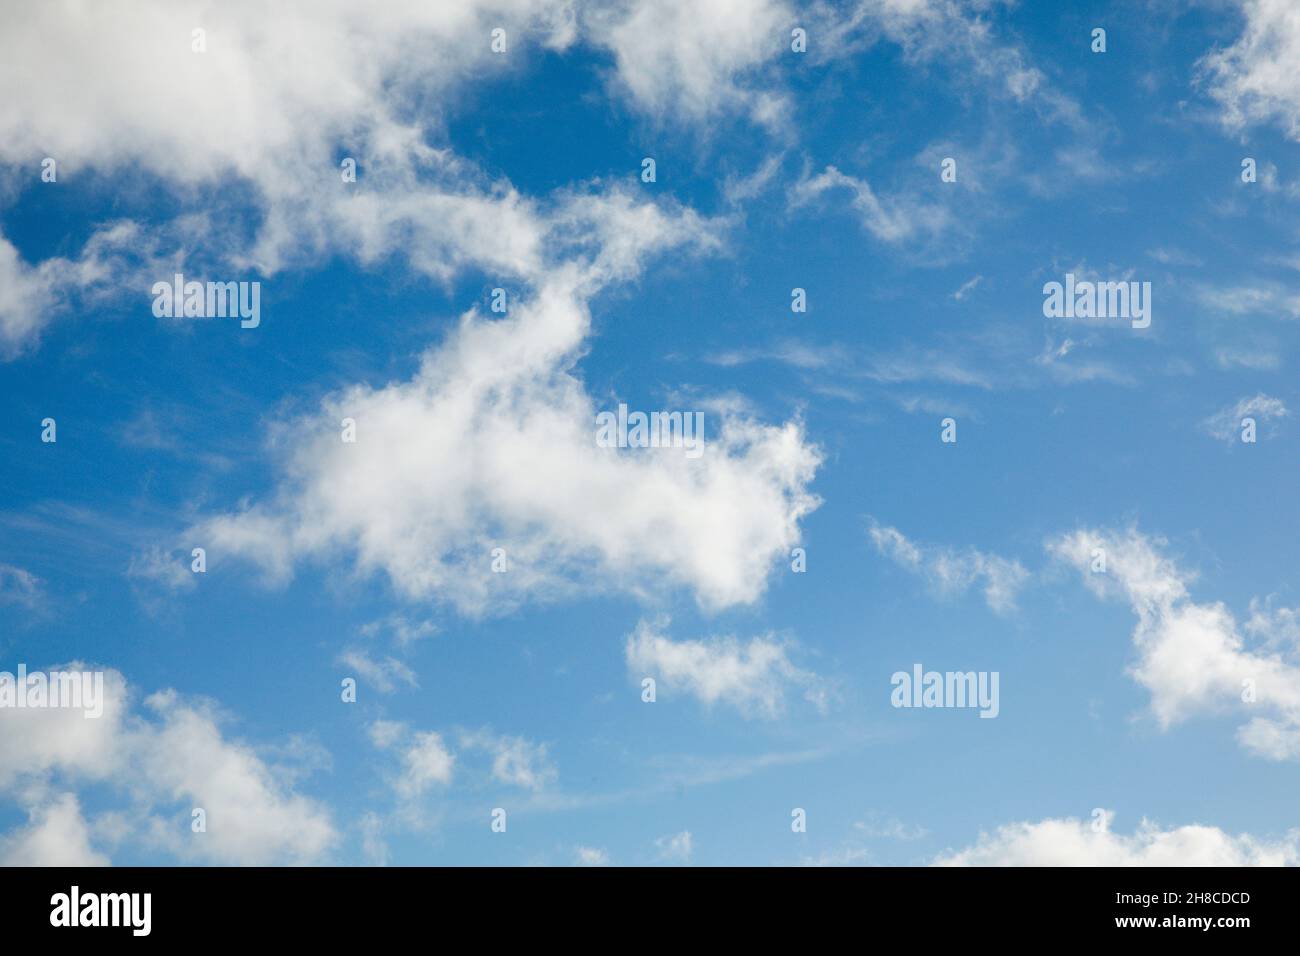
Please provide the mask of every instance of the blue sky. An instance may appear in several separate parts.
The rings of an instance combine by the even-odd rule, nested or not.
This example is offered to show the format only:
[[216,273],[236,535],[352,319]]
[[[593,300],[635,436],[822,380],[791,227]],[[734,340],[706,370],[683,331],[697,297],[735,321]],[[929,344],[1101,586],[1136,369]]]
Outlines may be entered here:
[[[1296,863],[1300,680],[1295,487],[1300,158],[1300,28],[1283,2],[1050,5],[910,0],[814,5],[754,0],[702,5],[479,0],[453,8],[397,3],[382,14],[337,7],[135,3],[119,17],[52,3],[0,39],[0,381],[7,411],[0,433],[0,671],[79,665],[108,673],[105,716],[0,709],[0,862],[566,864]],[[596,448],[593,414],[618,407],[704,412],[706,451]],[[155,318],[150,288],[179,271],[196,280],[261,282],[261,320]],[[1151,284],[1151,322],[1046,318],[1043,285],[1066,277]],[[1000,710],[894,708],[890,677],[913,666],[999,674]],[[356,444],[340,440],[342,417],[357,421]]]

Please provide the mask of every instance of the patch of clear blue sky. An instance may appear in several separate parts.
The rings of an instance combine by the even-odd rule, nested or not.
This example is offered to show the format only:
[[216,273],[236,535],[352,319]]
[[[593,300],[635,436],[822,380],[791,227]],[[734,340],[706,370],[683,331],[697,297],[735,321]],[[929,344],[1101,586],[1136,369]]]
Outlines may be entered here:
[[[49,608],[0,607],[2,661],[39,665],[78,658],[118,667],[141,695],[165,686],[215,699],[234,716],[228,732],[260,746],[305,733],[332,753],[332,766],[301,784],[346,823],[392,804],[364,727],[379,716],[445,732],[481,726],[547,743],[574,809],[517,811],[504,838],[488,832],[488,809],[527,803],[515,790],[458,788],[428,801],[432,829],[392,843],[393,862],[567,862],[575,844],[606,847],[615,862],[649,862],[655,837],[690,829],[699,863],[779,863],[859,845],[877,862],[917,863],[1003,822],[1115,809],[1126,832],[1142,817],[1270,834],[1296,825],[1297,767],[1248,757],[1234,743],[1235,718],[1199,717],[1162,733],[1145,714],[1147,695],[1127,677],[1133,620],[1126,606],[1096,602],[1072,576],[1049,572],[1042,540],[1080,525],[1137,525],[1165,536],[1201,575],[1193,594],[1244,613],[1252,595],[1298,602],[1295,425],[1251,448],[1224,445],[1198,430],[1205,416],[1259,390],[1294,403],[1294,324],[1207,309],[1197,288],[1295,280],[1268,258],[1295,253],[1294,204],[1239,184],[1239,159],[1250,154],[1293,180],[1297,148],[1265,128],[1241,141],[1214,125],[1193,85],[1196,59],[1236,25],[1207,12],[1181,15],[1173,30],[1117,5],[1082,14],[1034,3],[997,18],[1051,85],[1080,103],[1088,126],[1052,122],[938,63],[919,72],[884,45],[828,67],[792,59],[777,68],[796,92],[791,144],[773,188],[745,206],[722,257],[658,260],[636,284],[603,294],[594,305],[596,335],[580,369],[590,392],[649,409],[679,387],[742,393],[770,421],[800,414],[827,455],[813,489],[825,502],[804,524],[808,574],[776,570],[759,604],[705,616],[683,592],[651,607],[600,594],[476,622],[398,600],[382,578],[358,579],[336,566],[304,566],[286,590],[264,590],[251,569],[204,579],[196,591],[164,596],[124,574],[132,553],[183,528],[194,514],[267,494],[273,473],[263,443],[266,422],[351,380],[379,383],[411,374],[417,356],[499,280],[467,273],[448,290],[390,262],[367,272],[342,259],[265,282],[262,327],[246,333],[217,321],[181,328],[152,318],[145,288],[55,322],[38,350],[0,368],[5,414],[0,423],[0,558],[45,578]],[[634,181],[642,155],[657,158],[659,183],[644,187],[710,214],[726,214],[720,178],[750,173],[779,148],[776,139],[730,119],[701,130],[657,127],[602,95],[604,62],[570,51],[466,93],[451,108],[447,144],[532,197],[597,178]],[[670,695],[648,708],[623,663],[623,640],[641,617],[670,613],[674,638],[773,632],[799,641],[798,663],[837,682],[837,703],[823,716],[793,695],[785,717],[766,722]],[[1040,285],[1079,262],[1154,283],[1153,334],[1102,333],[1082,352],[1128,380],[1062,384],[1033,363],[1046,344]],[[4,231],[29,259],[75,250],[95,222],[118,215],[166,218],[168,201],[129,174],[27,189],[3,212]],[[968,546],[1020,560],[1036,575],[1013,615],[995,616],[976,593],[943,601],[873,551],[865,534],[869,515],[921,542]],[[895,247],[872,238],[838,191],[803,209],[789,209],[786,191],[805,163],[814,174],[829,164],[870,182],[881,196],[948,203],[965,238]],[[339,705],[337,652],[367,623],[396,612],[437,621],[443,631],[410,652],[421,689]],[[918,661],[931,668],[1001,671],[1001,717],[984,722],[969,711],[896,711],[889,706],[889,675]],[[963,364],[987,380],[987,388],[926,381],[884,385],[861,374],[877,359],[913,350]],[[793,342],[840,358],[810,371],[769,360],[724,367],[708,357]],[[1280,357],[1278,369],[1220,368],[1212,356],[1222,343],[1256,344]],[[857,820],[898,821],[929,831],[912,842],[855,836]],[[921,153],[948,142],[961,171],[954,199]],[[1080,180],[1057,153],[1092,148],[1103,172]],[[59,444],[31,451],[43,416],[59,419]],[[698,783],[763,755],[782,755],[763,770]],[[155,425],[158,445],[127,442],[123,430],[142,421]],[[960,420],[957,446],[937,440],[944,408]],[[1087,53],[1090,26],[1109,27],[1109,53]],[[790,834],[790,808],[809,810],[809,834]],[[790,314],[793,286],[808,289],[809,313]],[[1191,265],[1164,265],[1149,254],[1176,248]],[[118,863],[149,862],[148,852],[123,848]],[[975,275],[983,279],[961,302],[951,295]],[[354,832],[340,858],[360,859]]]

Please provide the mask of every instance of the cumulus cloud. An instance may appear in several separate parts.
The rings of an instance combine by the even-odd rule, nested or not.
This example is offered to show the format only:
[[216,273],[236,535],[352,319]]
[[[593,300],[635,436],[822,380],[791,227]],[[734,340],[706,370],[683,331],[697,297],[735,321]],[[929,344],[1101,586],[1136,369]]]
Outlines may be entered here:
[[[1296,662],[1295,612],[1255,604],[1244,634],[1233,614],[1222,602],[1203,603],[1192,600],[1188,587],[1193,578],[1164,553],[1166,542],[1131,529],[1124,531],[1080,530],[1048,542],[1049,553],[1082,571],[1086,585],[1100,596],[1126,598],[1138,620],[1132,637],[1137,656],[1128,673],[1151,694],[1151,710],[1162,729],[1201,713],[1236,709],[1255,714],[1238,730],[1238,741],[1250,751],[1275,760],[1300,758],[1300,668]],[[1105,574],[1094,572],[1104,557]]]
[[90,830],[81,813],[79,801],[74,793],[61,793],[30,807],[28,824],[0,837],[0,866],[71,866],[80,867],[109,865],[109,858],[92,847]]
[[1283,402],[1279,399],[1259,393],[1252,397],[1244,397],[1236,403],[1221,410],[1204,420],[1202,426],[1206,432],[1217,439],[1231,443],[1241,439],[1243,420],[1248,417],[1254,419],[1257,426],[1272,425],[1278,420],[1289,416],[1289,411]]
[[[105,786],[128,797],[142,838],[187,861],[259,865],[308,862],[319,859],[335,842],[336,834],[328,812],[316,802],[293,791],[284,775],[264,762],[247,744],[225,738],[213,706],[200,701],[187,701],[171,690],[150,695],[142,708],[133,708],[125,679],[115,670],[105,670],[103,716],[89,719],[77,708],[0,709],[0,788],[28,802],[32,819],[27,828],[8,837],[9,853],[34,854],[66,838],[68,851],[96,861],[103,855],[84,838],[74,789],[32,802],[31,795],[54,787]],[[190,810],[201,806],[207,814],[207,833],[190,832]],[[64,859],[57,853],[43,861],[52,865]],[[55,669],[82,670],[84,665],[73,663]]]
[[1300,60],[1300,10],[1289,0],[1241,0],[1237,5],[1245,20],[1239,37],[1228,48],[1212,51],[1200,61],[1201,79],[1220,106],[1222,122],[1231,129],[1239,130],[1248,125],[1276,122],[1292,140],[1300,140],[1300,79],[1293,65]]
[[[471,310],[443,344],[429,349],[413,379],[377,388],[359,385],[327,397],[320,416],[286,427],[287,448],[279,489],[271,499],[206,521],[186,534],[208,543],[209,567],[234,554],[259,564],[273,580],[285,581],[299,559],[350,558],[361,573],[383,571],[403,598],[440,600],[471,614],[505,610],[528,598],[562,597],[581,579],[642,594],[647,579],[693,590],[702,605],[713,608],[754,601],[763,592],[769,570],[799,539],[799,521],[819,504],[807,488],[821,459],[796,421],[772,427],[730,410],[706,416],[705,454],[692,460],[676,449],[622,449],[596,446],[595,405],[573,368],[591,327],[589,313],[567,271],[532,298],[513,307],[508,317],[492,321]],[[340,442],[337,424],[345,417],[356,421],[357,441]],[[604,250],[606,274],[634,253]],[[509,572],[493,573],[491,553],[505,549]]]
[[922,577],[939,593],[945,596],[959,594],[973,587],[981,587],[989,608],[999,613],[1006,613],[1015,609],[1016,594],[1028,579],[1028,571],[1017,561],[1007,559],[971,548],[960,550],[944,546],[919,545],[910,540],[897,529],[873,522],[869,528],[869,536],[880,553],[902,567]]
[[790,645],[769,636],[751,638],[747,643],[732,637],[717,637],[706,640],[675,641],[661,633],[658,626],[642,620],[625,643],[625,656],[629,675],[638,680],[648,676],[656,679],[656,689],[690,694],[709,707],[721,703],[734,707],[744,715],[778,716],[784,710],[787,691],[793,688],[803,689],[803,696],[823,710],[827,705],[829,690],[826,682],[815,674],[795,666],[789,658]]
[[[0,41],[0,120],[0,164],[36,169],[46,155],[58,160],[61,180],[93,173],[113,176],[123,169],[142,170],[182,205],[177,217],[144,228],[127,221],[94,236],[76,260],[54,259],[30,265],[0,236],[0,347],[11,353],[33,341],[66,292],[101,283],[142,292],[170,270],[273,273],[333,254],[370,264],[400,254],[416,272],[444,282],[469,265],[531,281],[542,267],[546,249],[601,233],[602,224],[583,222],[561,193],[545,209],[438,145],[461,83],[510,70],[543,47],[565,48],[578,36],[571,0],[482,0],[453,4],[398,3],[378,18],[344,0],[276,5],[274,11],[244,0],[215,7],[192,0],[145,0],[117,12],[55,1],[13,22]],[[135,230],[133,246],[149,249],[129,264],[105,260]],[[644,223],[608,218],[604,244]],[[498,26],[507,30],[508,55],[492,54],[489,33]],[[357,182],[342,183],[339,156],[357,160]],[[206,52],[192,51],[191,29],[205,29]],[[52,34],[63,38],[55,49],[39,41]],[[624,12],[632,20],[642,15],[635,5]]]
[[[716,251],[723,225],[672,205],[643,202],[624,188],[597,183],[534,200],[433,143],[458,85],[493,69],[505,70],[542,44],[561,49],[582,39],[615,49],[621,86],[649,110],[668,103],[654,99],[657,37],[681,59],[672,97],[706,112],[729,100],[728,80],[761,52],[782,8],[759,0],[689,13],[681,3],[673,31],[644,30],[644,17],[663,13],[657,5],[616,4],[579,23],[568,0],[479,0],[461,5],[402,3],[377,18],[347,2],[285,4],[270,12],[250,2],[210,5],[146,1],[116,13],[53,2],[0,37],[0,89],[38,72],[44,81],[0,102],[0,163],[29,164],[53,153],[67,176],[130,167],[154,175],[190,212],[150,228],[148,260],[159,266],[267,275],[335,253],[369,265],[397,255],[417,273],[443,283],[472,266],[518,284],[509,316],[494,322],[472,310],[424,359],[414,378],[379,388],[356,386],[327,397],[319,417],[286,424],[282,479],[273,497],[199,525],[214,563],[233,555],[251,559],[282,582],[301,560],[351,559],[360,573],[383,572],[405,598],[449,601],[470,614],[562,593],[585,575],[637,592],[648,579],[691,588],[709,608],[749,602],[761,595],[769,566],[798,538],[798,521],[818,504],[807,488],[820,459],[797,423],[771,427],[735,413],[709,419],[707,454],[698,461],[594,447],[594,406],[575,370],[590,337],[590,299],[604,287],[634,278],[652,251]],[[23,264],[13,248],[0,245],[0,269],[10,276],[9,341],[16,346],[36,334],[38,303],[54,294],[67,263]],[[358,157],[362,174],[354,184],[340,181],[338,155]],[[335,429],[343,416],[358,421],[359,443],[341,446]],[[510,55],[493,58],[488,38],[497,25],[508,30]],[[492,575],[487,556],[498,545],[508,551],[511,574]],[[190,30],[206,29],[206,53],[192,52]],[[52,54],[36,39],[56,33],[63,38]],[[82,259],[100,262],[92,241]]]
[[703,121],[725,112],[743,112],[762,124],[774,124],[786,110],[785,97],[769,88],[759,68],[788,49],[794,20],[789,5],[779,0],[718,0],[704,5],[690,0],[661,0],[654,2],[614,2],[608,9],[595,8],[586,15],[595,42],[610,49],[616,64],[616,81],[640,108],[661,119]]
[[1262,840],[1247,834],[1234,836],[1214,826],[1192,825],[1166,829],[1144,819],[1131,836],[1111,832],[1109,813],[1100,826],[1072,818],[1015,823],[1001,826],[992,834],[982,833],[973,846],[941,855],[934,865],[945,866],[1294,866],[1300,863],[1300,831],[1293,831],[1277,841]]
[[433,731],[409,731],[405,724],[380,720],[370,725],[370,737],[377,748],[394,750],[398,757],[398,771],[391,779],[391,784],[397,795],[405,801],[411,801],[423,795],[432,787],[444,787],[452,782],[456,757],[446,745],[441,734]]

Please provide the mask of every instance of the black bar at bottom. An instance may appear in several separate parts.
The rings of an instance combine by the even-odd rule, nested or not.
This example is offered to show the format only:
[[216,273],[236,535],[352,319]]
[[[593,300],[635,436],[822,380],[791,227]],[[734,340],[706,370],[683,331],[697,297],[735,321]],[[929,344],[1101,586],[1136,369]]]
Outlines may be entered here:
[[863,941],[900,934],[920,945],[950,939],[985,945],[1002,940],[1107,939],[1185,944],[1193,939],[1227,946],[1295,932],[1297,876],[1294,870],[1184,869],[890,869],[817,870],[712,868],[577,870],[444,868],[342,869],[121,868],[106,870],[53,868],[0,871],[0,922],[7,945],[23,940],[56,941],[61,937],[212,943],[258,940],[315,941],[334,946],[421,932],[434,945],[453,945],[450,930],[466,931],[465,943],[517,940],[533,944],[584,938],[607,945],[679,945],[688,927],[695,942],[712,937],[733,947],[743,940],[818,938],[845,932]]

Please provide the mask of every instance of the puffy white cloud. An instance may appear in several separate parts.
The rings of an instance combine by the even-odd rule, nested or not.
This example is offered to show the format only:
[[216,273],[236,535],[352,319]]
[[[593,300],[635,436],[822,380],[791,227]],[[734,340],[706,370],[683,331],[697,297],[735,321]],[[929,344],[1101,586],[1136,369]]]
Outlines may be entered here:
[[[337,143],[361,140],[369,152],[393,156],[420,145],[420,129],[405,118],[418,91],[444,95],[468,75],[482,74],[492,61],[490,30],[505,27],[519,50],[538,40],[560,46],[572,38],[568,0],[485,0],[435,5],[411,0],[386,5],[383,16],[346,0],[304,0],[267,7],[252,0],[237,0],[217,6],[197,0],[143,0],[118,10],[68,1],[47,3],[12,21],[0,41],[0,89],[23,94],[6,96],[0,110],[0,161],[32,163],[49,154],[71,173],[86,167],[143,166],[170,180],[193,181],[237,175],[268,189],[286,186],[283,177],[297,164],[329,158]],[[192,51],[193,29],[206,30],[206,53]]]
[[[1146,537],[1136,530],[1110,531],[1083,529],[1048,542],[1050,553],[1081,570],[1086,584],[1099,596],[1119,596],[1128,600],[1139,621],[1132,635],[1138,659],[1129,668],[1130,675],[1150,692],[1152,712],[1163,729],[1199,713],[1236,709],[1255,714],[1238,732],[1238,741],[1251,751],[1273,759],[1300,757],[1300,667],[1295,662],[1294,613],[1252,606],[1253,614],[1246,628],[1252,639],[1248,644],[1233,614],[1222,602],[1200,603],[1192,600],[1187,587],[1192,577],[1164,554],[1165,541]],[[1105,573],[1094,572],[1100,557],[1104,557]]]
[[431,731],[409,732],[405,724],[387,721],[375,721],[370,728],[370,735],[373,743],[380,749],[394,749],[398,753],[400,769],[392,781],[393,790],[406,802],[424,795],[432,786],[446,786],[452,782],[456,758],[446,745],[441,734]]
[[440,735],[435,732],[416,732],[411,745],[402,753],[403,774],[398,783],[398,790],[401,795],[408,797],[420,795],[432,784],[444,785],[451,782],[454,758],[445,745]]
[[136,761],[148,786],[162,797],[205,809],[207,833],[189,834],[172,844],[178,855],[229,865],[267,865],[279,862],[304,863],[319,859],[337,839],[330,817],[316,801],[286,790],[270,769],[248,746],[225,740],[211,711],[185,703],[172,691],[153,694],[145,703],[161,720],[141,741]]
[[657,626],[642,620],[625,643],[625,656],[630,676],[638,680],[648,676],[656,679],[658,689],[692,694],[708,707],[721,703],[737,708],[744,715],[778,716],[784,709],[786,692],[791,688],[802,688],[805,697],[822,709],[826,707],[829,695],[827,683],[813,673],[796,667],[789,658],[789,645],[769,636],[753,638],[746,642],[730,637],[717,637],[701,641],[675,641],[660,633]]
[[109,865],[108,857],[92,848],[90,829],[81,814],[79,801],[74,793],[61,793],[30,808],[28,824],[0,838],[0,866],[71,866],[80,867]]
[[1247,834],[1234,836],[1212,826],[1188,825],[1165,830],[1144,819],[1132,836],[1111,832],[1108,815],[1105,826],[1094,827],[1092,823],[1071,818],[1015,823],[999,827],[993,834],[982,833],[974,846],[940,855],[934,865],[949,866],[1293,866],[1300,862],[1300,831],[1293,831],[1277,841],[1260,840]]
[[1240,0],[1238,7],[1244,17],[1243,32],[1229,47],[1211,52],[1201,60],[1201,78],[1222,110],[1222,120],[1231,129],[1238,130],[1250,124],[1277,122],[1291,139],[1300,140],[1300,77],[1294,67],[1300,59],[1300,9],[1290,0]]
[[[97,718],[88,718],[80,708],[0,708],[0,791],[11,790],[31,778],[44,778],[57,771],[70,773],[81,779],[97,781],[110,778],[129,759],[132,746],[136,739],[128,718],[128,698],[125,680],[119,672],[110,669],[103,672],[102,714]],[[79,661],[49,669],[66,672],[83,672],[89,669]]]
[[1016,594],[1028,578],[1028,572],[1018,561],[1006,559],[971,548],[961,550],[940,546],[917,545],[895,528],[873,522],[869,528],[869,535],[879,552],[902,567],[921,576],[942,595],[959,594],[974,586],[981,587],[989,607],[1000,614],[1015,609]]
[[1279,399],[1259,393],[1252,397],[1244,397],[1233,405],[1220,410],[1205,420],[1202,424],[1205,431],[1213,437],[1231,443],[1240,439],[1243,420],[1248,417],[1253,418],[1258,429],[1265,425],[1272,425],[1279,419],[1289,417],[1289,411],[1283,402]]
[[[284,3],[271,10],[249,0],[235,0],[218,8],[193,0],[146,0],[117,11],[57,1],[14,21],[0,43],[0,162],[36,171],[46,155],[59,161],[60,183],[92,171],[113,177],[126,168],[146,171],[180,203],[179,215],[135,237],[133,259],[105,261],[106,245],[122,245],[129,222],[89,242],[78,260],[53,259],[30,266],[0,237],[0,347],[10,354],[31,343],[67,293],[98,284],[144,291],[173,268],[272,273],[331,254],[354,257],[364,264],[401,254],[415,271],[444,282],[469,265],[530,281],[542,274],[545,247],[581,242],[608,227],[607,240],[638,223],[607,215],[604,224],[586,222],[561,195],[544,214],[506,182],[494,182],[445,148],[435,147],[462,84],[510,69],[545,46],[565,47],[577,37],[571,0],[478,0],[458,4],[394,3],[379,17],[345,0]],[[358,161],[357,182],[343,184],[338,163],[342,154]],[[489,31],[506,28],[509,54],[492,54]],[[206,53],[192,51],[191,30],[206,30]],[[58,34],[54,48],[41,40]]]
[[[207,542],[209,567],[234,554],[255,562],[274,580],[287,580],[299,558],[351,559],[361,573],[383,571],[401,595],[410,600],[440,600],[471,614],[508,609],[525,599],[563,596],[582,580],[645,594],[648,580],[692,589],[707,608],[752,602],[762,594],[770,568],[799,540],[799,521],[820,502],[807,489],[821,458],[796,421],[769,427],[732,410],[705,416],[705,453],[694,459],[673,448],[623,450],[596,445],[595,404],[573,369],[590,331],[590,315],[577,287],[584,271],[574,265],[497,321],[469,311],[445,342],[428,350],[414,378],[379,388],[356,386],[326,398],[321,415],[281,429],[286,452],[279,489],[271,500],[209,519],[186,535]],[[694,227],[666,222],[662,215],[620,206],[619,218],[635,219],[642,242],[674,244],[694,238]],[[596,254],[585,275],[609,276],[632,267],[638,253],[626,237]],[[355,419],[358,439],[352,444],[339,441],[338,422]],[[494,574],[490,552],[499,546],[507,552],[509,572]]]
[[[248,745],[224,738],[211,706],[183,700],[171,690],[150,696],[141,711],[132,708],[126,681],[117,670],[105,670],[103,716],[90,719],[74,708],[0,709],[0,789],[22,796],[61,780],[64,786],[103,784],[130,797],[133,819],[140,822],[140,839],[155,842],[182,859],[228,864],[262,864],[307,862],[321,858],[337,838],[328,813],[317,802],[293,792],[282,773],[267,765]],[[39,809],[31,826],[67,833],[76,832],[75,803],[61,798],[50,806],[53,817]],[[189,829],[190,810],[199,806],[207,812],[207,833],[194,834]],[[57,669],[80,670],[85,666],[73,663]],[[33,836],[12,836],[21,842]]]
[[703,121],[724,112],[745,112],[761,123],[774,123],[784,111],[784,98],[764,84],[763,65],[789,49],[791,29],[795,24],[789,5],[781,0],[714,0],[708,4],[687,0],[657,0],[653,2],[618,2],[605,9],[596,6],[585,15],[595,42],[610,49],[617,68],[616,83],[628,91],[635,104],[660,119]]

